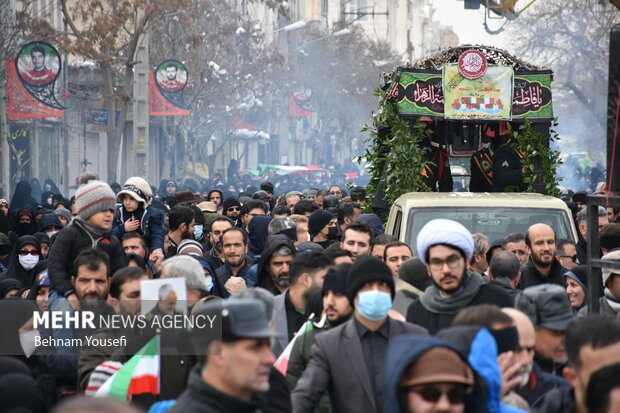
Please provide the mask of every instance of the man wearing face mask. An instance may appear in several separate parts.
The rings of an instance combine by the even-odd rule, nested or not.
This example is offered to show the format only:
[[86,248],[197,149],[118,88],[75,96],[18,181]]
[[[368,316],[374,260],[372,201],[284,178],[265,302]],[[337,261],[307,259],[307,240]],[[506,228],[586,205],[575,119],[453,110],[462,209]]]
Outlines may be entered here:
[[310,215],[308,223],[308,232],[309,232],[313,242],[321,246],[325,249],[329,247],[330,245],[338,243],[338,235],[337,218],[330,213],[324,210],[316,210]]
[[41,257],[40,243],[34,236],[28,235],[24,235],[18,239],[13,252],[11,262],[6,271],[0,274],[0,279],[5,279],[10,278],[18,280],[24,286],[30,286],[33,284],[35,275],[32,270],[39,261]]
[[203,214],[201,210],[196,206],[189,207],[194,211],[195,215],[195,222],[193,234],[193,239],[200,243],[203,249],[203,250],[207,250],[207,246],[208,240],[204,233],[205,219]]
[[345,323],[316,336],[313,352],[309,363],[292,394],[293,411],[301,413],[314,411],[322,395],[329,390],[332,411],[342,413],[370,413],[383,412],[384,400],[384,364],[388,343],[395,337],[402,334],[427,334],[426,330],[418,326],[388,318],[395,292],[394,281],[389,267],[376,257],[365,255],[358,258],[352,266],[348,275],[347,296],[354,309],[353,318]]

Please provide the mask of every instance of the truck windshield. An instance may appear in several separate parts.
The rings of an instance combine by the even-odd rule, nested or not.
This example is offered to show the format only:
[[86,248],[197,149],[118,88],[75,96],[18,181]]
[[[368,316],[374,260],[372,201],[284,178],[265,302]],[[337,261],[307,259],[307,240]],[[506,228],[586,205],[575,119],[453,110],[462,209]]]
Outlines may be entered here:
[[415,254],[416,238],[419,231],[430,220],[442,218],[457,221],[464,225],[472,234],[478,232],[487,236],[490,242],[500,239],[511,233],[518,233],[525,234],[529,226],[536,223],[545,223],[554,228],[557,238],[573,239],[568,215],[565,211],[559,210],[528,208],[513,208],[493,207],[483,208],[479,207],[471,208],[448,208],[435,207],[431,208],[420,208],[412,209],[408,218],[406,241]]

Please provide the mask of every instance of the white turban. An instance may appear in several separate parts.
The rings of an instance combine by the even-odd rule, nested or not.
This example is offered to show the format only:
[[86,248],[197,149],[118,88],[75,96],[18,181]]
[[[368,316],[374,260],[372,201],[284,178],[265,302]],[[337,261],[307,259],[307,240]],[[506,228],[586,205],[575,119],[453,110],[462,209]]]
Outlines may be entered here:
[[430,247],[439,244],[445,244],[453,246],[461,250],[466,256],[467,260],[471,259],[473,254],[474,244],[473,238],[470,232],[461,224],[455,221],[446,219],[434,219],[425,224],[418,234],[417,239],[417,252],[420,260],[427,265],[426,258],[427,252]]

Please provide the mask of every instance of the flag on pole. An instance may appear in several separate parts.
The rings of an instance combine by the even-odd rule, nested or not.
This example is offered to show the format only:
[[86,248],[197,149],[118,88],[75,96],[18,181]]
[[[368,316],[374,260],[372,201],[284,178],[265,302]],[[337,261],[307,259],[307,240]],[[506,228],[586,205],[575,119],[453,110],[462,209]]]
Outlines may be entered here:
[[131,396],[144,393],[159,394],[160,374],[159,335],[156,335],[130,359],[112,376],[102,385],[96,393],[94,397],[110,397],[125,401],[130,400]]
[[274,367],[282,374],[286,376],[289,361],[290,357],[294,344],[299,337],[304,334],[314,329],[314,325],[311,321],[315,314],[312,314],[309,318],[300,328],[293,338],[286,347],[274,364]]

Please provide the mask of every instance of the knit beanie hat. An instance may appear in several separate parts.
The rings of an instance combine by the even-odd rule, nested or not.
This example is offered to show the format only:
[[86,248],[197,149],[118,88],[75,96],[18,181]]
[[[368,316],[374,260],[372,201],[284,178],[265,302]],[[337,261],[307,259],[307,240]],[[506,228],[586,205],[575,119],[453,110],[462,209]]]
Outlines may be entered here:
[[339,272],[335,268],[330,268],[324,278],[322,290],[323,296],[329,291],[346,295],[347,293],[347,274],[343,274]]
[[316,210],[309,216],[308,228],[310,235],[313,236],[317,235],[334,217],[332,214],[324,210]]
[[241,204],[238,199],[230,197],[224,200],[222,204],[223,206],[223,211],[225,212],[228,208],[232,206],[236,206],[241,207]]
[[367,255],[362,255],[353,263],[348,274],[347,281],[347,297],[353,307],[354,301],[358,291],[367,283],[377,281],[385,282],[389,287],[391,291],[392,300],[395,294],[395,285],[391,271],[387,265],[381,260],[373,256]]
[[102,211],[110,210],[115,212],[116,206],[116,196],[108,184],[104,182],[93,180],[87,184],[79,187],[76,192],[75,199],[76,210],[79,218],[86,220],[96,213]]
[[570,278],[577,282],[581,286],[583,290],[587,293],[588,289],[587,290],[588,280],[588,270],[587,265],[578,265],[563,274],[563,278]]
[[419,232],[417,238],[417,252],[420,259],[424,264],[428,264],[426,260],[427,252],[430,247],[439,244],[445,244],[453,246],[463,251],[467,260],[471,259],[473,254],[474,244],[472,235],[463,225],[456,221],[445,219],[436,219],[428,222]]
[[130,196],[137,201],[143,204],[143,206],[146,210],[152,199],[152,191],[147,181],[140,177],[130,177],[125,183],[122,189],[118,194],[120,200],[122,195],[126,195]]
[[61,216],[65,218],[70,222],[72,218],[71,211],[70,212],[67,208],[63,208],[61,207],[54,210],[54,214],[60,217]]

